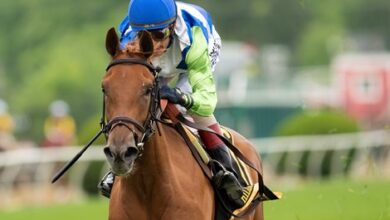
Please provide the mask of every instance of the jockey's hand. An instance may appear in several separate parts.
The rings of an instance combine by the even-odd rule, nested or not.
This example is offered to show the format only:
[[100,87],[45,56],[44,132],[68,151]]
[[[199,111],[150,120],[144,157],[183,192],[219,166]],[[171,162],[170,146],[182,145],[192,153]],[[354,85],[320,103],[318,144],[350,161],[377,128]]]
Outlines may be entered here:
[[193,104],[193,100],[191,96],[188,94],[183,93],[179,88],[171,88],[165,85],[160,88],[160,98],[162,99],[166,99],[170,102],[176,104],[178,104],[186,108],[186,109],[190,109],[191,108]]

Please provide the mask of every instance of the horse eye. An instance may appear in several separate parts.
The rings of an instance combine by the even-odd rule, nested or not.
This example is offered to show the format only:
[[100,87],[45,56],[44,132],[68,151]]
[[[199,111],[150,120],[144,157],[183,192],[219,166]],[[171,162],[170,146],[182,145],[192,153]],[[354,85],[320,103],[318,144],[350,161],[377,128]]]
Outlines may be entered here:
[[108,92],[106,88],[102,87],[102,92],[104,96],[108,96]]
[[153,87],[149,86],[151,87],[146,87],[144,91],[145,91],[144,94],[145,95],[150,95],[152,91]]
[[101,89],[102,93],[105,94],[106,94],[107,90],[106,85],[103,83],[102,82]]

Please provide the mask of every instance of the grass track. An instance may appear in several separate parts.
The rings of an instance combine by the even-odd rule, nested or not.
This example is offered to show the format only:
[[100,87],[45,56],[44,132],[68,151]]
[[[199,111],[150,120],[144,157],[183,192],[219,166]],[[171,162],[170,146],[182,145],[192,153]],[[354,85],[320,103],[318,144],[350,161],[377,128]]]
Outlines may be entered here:
[[390,220],[390,181],[372,181],[358,182],[342,180],[337,181],[312,183],[301,186],[297,189],[284,193],[283,199],[279,201],[274,201],[265,203],[265,216],[267,220],[358,220]]
[[26,207],[21,209],[11,210],[0,210],[0,220],[103,220],[107,220],[108,212],[108,200],[103,198],[104,199],[90,199],[86,201],[81,201],[80,203],[66,204],[58,204],[46,206]]
[[[267,220],[371,220],[390,220],[390,181],[372,181],[358,182],[346,180],[339,180],[335,181],[303,184],[294,190],[284,191],[284,196],[281,201],[265,202],[265,216]],[[0,210],[0,220],[103,220],[107,219],[108,200],[104,199],[90,199],[90,200],[74,204],[61,204],[44,207],[28,207],[16,210]]]

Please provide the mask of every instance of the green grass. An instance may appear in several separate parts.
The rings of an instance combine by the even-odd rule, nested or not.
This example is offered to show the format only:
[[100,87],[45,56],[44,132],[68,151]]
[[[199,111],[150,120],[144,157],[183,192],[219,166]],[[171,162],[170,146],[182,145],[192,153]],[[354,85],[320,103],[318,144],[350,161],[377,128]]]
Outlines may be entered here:
[[[282,190],[284,194],[282,200],[265,203],[265,216],[267,220],[372,220],[390,220],[390,181],[369,181],[359,182],[347,180],[336,180],[338,181],[320,182],[303,184],[292,190]],[[108,209],[108,199],[100,198],[102,199],[92,199],[75,204],[60,204],[43,207],[30,207],[14,210],[0,210],[0,220],[90,220],[103,220],[107,219]],[[273,187],[274,190],[278,190]]]
[[267,220],[358,220],[390,220],[390,181],[372,181],[358,182],[342,180],[337,181],[313,183],[303,185],[298,188],[284,193],[283,199],[265,203],[265,216]]
[[0,220],[107,220],[108,212],[108,199],[103,198],[99,199],[90,199],[86,201],[81,201],[80,203],[66,204],[58,204],[46,206],[26,207],[26,208],[11,210],[0,210]]

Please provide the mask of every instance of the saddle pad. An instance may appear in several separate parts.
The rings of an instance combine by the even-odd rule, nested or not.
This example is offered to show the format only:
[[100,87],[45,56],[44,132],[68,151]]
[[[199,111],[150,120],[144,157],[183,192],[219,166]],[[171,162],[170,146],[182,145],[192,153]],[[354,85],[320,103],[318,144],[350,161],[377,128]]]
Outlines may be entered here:
[[[234,211],[233,214],[238,215],[246,209],[255,198],[258,194],[259,188],[259,184],[257,183],[254,184],[248,169],[244,162],[239,159],[230,149],[229,151],[232,158],[236,163],[238,168],[237,172],[238,172],[240,182],[244,184],[244,195],[246,203],[243,207]],[[201,142],[200,138],[196,135],[189,129],[185,126],[185,131],[187,135],[195,147],[202,160],[207,165],[211,158],[207,153]],[[234,139],[232,135],[228,129],[222,126],[223,135],[234,145]],[[229,218],[234,220],[234,217]]]

